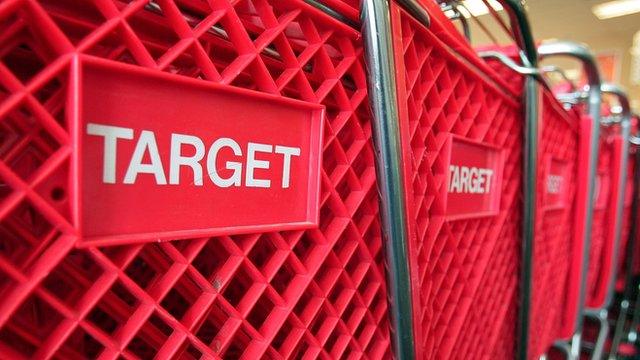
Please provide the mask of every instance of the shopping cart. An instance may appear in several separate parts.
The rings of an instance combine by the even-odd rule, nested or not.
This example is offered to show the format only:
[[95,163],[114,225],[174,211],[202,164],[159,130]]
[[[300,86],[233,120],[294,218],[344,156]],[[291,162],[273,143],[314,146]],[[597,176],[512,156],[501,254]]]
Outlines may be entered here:
[[625,93],[618,87],[610,84],[602,84],[601,89],[603,94],[617,98],[622,110],[620,114],[603,117],[600,122],[602,128],[599,144],[598,170],[594,200],[594,213],[588,273],[585,316],[596,321],[598,326],[592,351],[592,356],[598,358],[602,356],[609,331],[609,322],[608,310],[612,302],[615,285],[618,255],[622,230],[623,213],[625,201],[629,144],[630,120],[631,114],[628,100]]
[[[0,251],[0,353],[7,358],[287,358],[388,358],[392,357],[378,191],[361,35],[336,11],[322,11],[304,1],[288,0],[205,1],[179,0],[138,1],[8,0],[0,2]],[[289,184],[285,165],[272,165],[279,177],[268,180],[267,159],[279,150],[261,140],[271,135],[284,143],[301,141],[301,152],[280,147],[280,160],[289,156],[292,173],[307,173],[309,182]],[[206,192],[199,192],[196,160],[203,140],[214,163],[204,176]],[[173,154],[178,166],[171,178],[163,131],[173,131],[186,150]],[[278,189],[307,189],[290,201],[268,196],[255,201],[269,183]],[[86,211],[112,204],[103,197],[116,187],[129,195],[116,194],[121,208],[91,217]],[[81,110],[91,111],[91,122],[103,119],[118,108],[118,126],[88,126]],[[89,181],[78,174],[104,173],[102,192],[87,194]],[[234,142],[244,155],[254,154],[251,176],[244,163],[242,177],[234,178],[241,160]],[[139,199],[156,186],[163,186],[160,195],[147,204]],[[106,161],[91,149],[90,140],[103,140]],[[104,231],[121,226],[125,234],[92,232],[101,226]],[[213,135],[231,136],[210,150]],[[296,156],[306,157],[309,168],[293,166]],[[229,160],[216,168],[217,153],[225,153]],[[130,155],[131,172],[117,164]],[[246,203],[211,199],[211,193]],[[301,215],[279,221],[276,217],[286,213]],[[130,212],[138,221],[124,225]],[[185,232],[181,225],[202,224]],[[81,225],[83,220],[96,222],[93,226]],[[209,133],[214,129],[231,135]]]
[[[527,108],[523,102],[524,85],[516,90],[480,57],[434,3],[422,2],[429,15],[429,21],[395,1],[388,6],[383,2],[368,1],[364,10],[365,35],[367,50],[394,53],[393,62],[383,58],[368,65],[381,81],[370,85],[374,116],[400,135],[394,138],[402,147],[401,163],[405,187],[399,194],[406,204],[407,241],[411,276],[414,333],[417,358],[461,358],[465,357],[512,358],[516,355],[519,270],[523,214],[523,178],[527,176],[523,167],[525,126],[537,121],[524,122],[536,107]],[[522,51],[533,50],[532,62],[537,61],[526,22],[518,2],[507,1],[503,3],[511,16],[514,31],[509,30]],[[516,69],[531,72],[531,67],[510,62]],[[513,73],[513,79],[519,80],[521,75]],[[527,190],[524,197],[534,194]]]
[[[595,63],[588,49],[580,45],[567,42],[552,42],[540,45],[538,49],[541,59],[556,56],[568,56],[577,58],[583,62],[589,81],[589,95],[574,92],[575,96],[588,98],[588,114],[573,100],[563,99],[543,82],[541,101],[541,123],[539,132],[538,163],[537,179],[539,191],[536,200],[536,230],[531,268],[531,281],[532,293],[531,306],[523,310],[529,317],[531,325],[527,336],[530,346],[529,358],[537,358],[547,353],[556,340],[574,338],[569,349],[568,343],[560,345],[561,350],[576,354],[579,348],[579,337],[574,337],[581,327],[581,312],[583,301],[583,274],[588,258],[588,242],[591,207],[588,194],[592,194],[596,150],[597,128],[593,119],[598,119],[600,106],[599,77]],[[557,72],[557,68],[547,68],[543,72]],[[555,99],[557,95],[566,106],[567,110]]]

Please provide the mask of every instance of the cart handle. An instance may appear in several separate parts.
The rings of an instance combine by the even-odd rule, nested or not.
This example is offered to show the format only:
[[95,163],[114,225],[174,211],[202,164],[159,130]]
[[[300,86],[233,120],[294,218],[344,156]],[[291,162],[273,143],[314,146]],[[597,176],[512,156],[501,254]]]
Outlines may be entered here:
[[584,67],[587,76],[588,84],[588,101],[589,113],[594,121],[599,121],[600,117],[601,93],[601,82],[599,72],[596,61],[588,47],[582,44],[568,41],[554,41],[541,44],[538,48],[539,59],[543,59],[553,56],[566,56],[573,57],[581,61]]

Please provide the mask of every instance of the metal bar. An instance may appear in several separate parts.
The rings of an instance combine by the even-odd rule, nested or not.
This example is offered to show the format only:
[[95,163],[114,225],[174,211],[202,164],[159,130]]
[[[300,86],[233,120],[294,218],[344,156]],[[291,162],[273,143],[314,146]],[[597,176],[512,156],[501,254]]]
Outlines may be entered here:
[[538,69],[533,67],[523,66],[518,64],[510,58],[501,52],[489,50],[490,51],[482,51],[477,54],[482,58],[493,58],[498,60],[506,66],[515,72],[522,75],[533,75],[538,76],[540,73]]
[[519,0],[498,0],[509,14],[512,30],[516,38],[516,42],[525,53],[532,67],[537,67],[538,61],[536,46],[525,10],[521,1]]
[[533,281],[532,282],[533,259],[535,232],[535,214],[537,185],[536,178],[538,163],[537,159],[538,147],[538,125],[539,121],[538,96],[538,82],[535,77],[530,75],[525,80],[525,114],[523,164],[523,186],[524,190],[523,211],[521,283],[520,304],[520,310],[518,316],[518,359],[528,360],[528,345],[531,301]]
[[589,49],[585,46],[577,43],[565,41],[544,43],[538,47],[538,54],[541,59],[551,56],[566,56],[575,58],[581,61],[585,70],[589,86],[588,91],[588,112],[593,120],[591,131],[588,168],[587,204],[584,224],[585,228],[583,242],[582,266],[579,290],[578,309],[574,321],[576,332],[572,341],[572,348],[574,352],[579,348],[579,342],[583,321],[581,312],[584,307],[586,294],[586,277],[588,270],[589,253],[593,210],[593,197],[595,186],[595,177],[598,153],[599,125],[600,116],[601,94],[600,88],[601,84],[599,72],[595,59]]
[[630,303],[626,298],[621,301],[618,318],[616,322],[616,327],[615,327],[608,359],[611,360],[615,360],[617,357],[617,350],[622,340],[623,335],[628,311]]
[[402,170],[402,154],[399,130],[398,107],[389,2],[385,0],[362,0],[361,5],[364,42],[368,77],[369,100],[373,116],[373,133],[376,159],[377,183],[381,201],[381,210],[383,230],[388,268],[387,274],[389,283],[390,312],[395,358],[402,360],[415,358],[415,344],[413,330],[413,312],[409,270],[408,265],[408,240],[404,185]]
[[600,360],[603,354],[606,341],[608,337],[609,330],[608,317],[608,312],[606,308],[604,308],[597,311],[588,311],[585,315],[598,323],[598,333],[594,347],[591,354],[591,359]]
[[335,19],[346,24],[347,25],[355,29],[359,29],[360,25],[355,21],[347,17],[335,10],[331,8],[319,1],[315,0],[304,0],[304,2],[320,10]]
[[562,77],[564,81],[570,84],[572,93],[576,91],[576,87],[573,81],[570,80],[563,69],[557,66],[553,65],[549,65],[542,67],[541,72],[545,74],[550,73],[554,73],[558,74]]
[[395,1],[426,27],[428,28],[430,25],[430,17],[427,12],[422,5],[421,5],[415,0],[397,0]]

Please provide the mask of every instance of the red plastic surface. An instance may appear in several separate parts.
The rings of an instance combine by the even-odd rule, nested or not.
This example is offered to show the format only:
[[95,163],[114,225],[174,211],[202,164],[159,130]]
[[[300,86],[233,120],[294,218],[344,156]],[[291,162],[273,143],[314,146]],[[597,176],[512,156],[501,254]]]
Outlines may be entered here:
[[[0,246],[0,353],[6,358],[181,358],[356,358],[385,359],[391,357],[384,270],[369,114],[359,33],[298,0],[195,1],[137,1],[7,0],[0,3]],[[91,246],[76,249],[77,238],[70,214],[70,159],[77,150],[72,146],[71,131],[80,123],[71,114],[78,101],[69,93],[73,59],[79,54],[92,55],[155,72],[238,88],[325,105],[319,229],[304,231],[279,231],[144,243],[122,241],[120,246]]]
[[599,308],[606,305],[607,292],[610,286],[611,276],[614,271],[613,262],[616,228],[622,225],[616,223],[616,210],[619,192],[624,191],[619,186],[620,161],[622,154],[622,137],[612,129],[603,129],[599,145],[598,172],[595,192],[593,222],[587,283],[586,306],[590,308]]
[[[401,136],[404,153],[404,173],[406,185],[410,236],[410,261],[413,293],[417,359],[497,358],[511,358],[515,357],[517,297],[520,255],[522,126],[523,122],[519,95],[507,91],[491,78],[497,77],[483,61],[475,56],[468,58],[450,47],[439,34],[447,31],[434,17],[430,29],[425,28],[397,5],[392,3],[392,21],[397,73]],[[452,135],[501,151],[503,158],[503,174],[500,188],[489,196],[500,196],[497,211],[494,215],[447,221],[447,200],[451,159],[448,148]],[[487,199],[470,196],[470,201]],[[481,157],[490,155],[485,150]]]

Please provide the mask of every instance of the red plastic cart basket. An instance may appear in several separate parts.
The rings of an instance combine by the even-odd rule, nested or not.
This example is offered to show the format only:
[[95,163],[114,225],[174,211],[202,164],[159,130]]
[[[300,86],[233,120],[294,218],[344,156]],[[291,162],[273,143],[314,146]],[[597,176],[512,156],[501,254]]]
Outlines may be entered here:
[[[618,250],[623,243],[620,239],[623,238],[622,232],[623,209],[629,210],[631,201],[630,187],[627,186],[628,173],[627,168],[629,162],[628,151],[629,124],[630,118],[628,103],[623,93],[619,91],[614,93],[617,88],[607,84],[603,84],[603,94],[617,95],[623,102],[624,114],[616,116],[612,115],[603,118],[602,123],[603,130],[601,134],[596,189],[591,247],[586,306],[593,309],[608,307],[613,291],[618,258]],[[615,123],[612,119],[619,119]]]
[[598,170],[594,200],[594,209],[589,266],[587,277],[586,309],[585,313],[588,317],[597,321],[598,325],[593,351],[593,356],[598,358],[602,355],[609,330],[608,309],[612,302],[615,285],[617,265],[623,222],[622,224],[626,187],[629,144],[630,118],[630,111],[628,99],[622,90],[616,86],[609,84],[602,84],[601,89],[603,94],[607,96],[616,97],[622,109],[621,115],[610,114],[601,119],[601,132],[599,144]]
[[[124,1],[8,0],[0,2],[0,217],[0,353],[9,358],[249,358],[387,358],[391,356],[387,298],[366,80],[359,32],[300,0],[197,1],[193,0]],[[117,245],[78,243],[72,202],[78,191],[70,173],[72,158],[84,155],[73,145],[72,134],[80,119],[74,117],[79,58],[132,74],[122,79],[187,82],[193,87],[221,89],[279,103],[296,99],[324,106],[319,224],[317,229],[234,233],[211,237],[202,232],[197,238],[166,239],[161,242],[142,242],[138,239],[120,238]],[[148,100],[148,94],[138,93],[129,101]],[[191,109],[176,107],[176,124],[181,122],[180,112]]]
[[403,149],[409,235],[409,251],[412,279],[416,356],[421,359],[458,358],[466,357],[511,358],[515,356],[517,337],[517,319],[522,210],[522,188],[523,106],[520,92],[513,92],[506,81],[482,60],[442,14],[435,4],[424,2],[424,6],[432,17],[428,27],[392,1],[390,10],[396,71],[400,136]]
[[[541,57],[546,58],[552,56],[570,56],[582,62],[589,84],[586,95],[579,91],[567,95],[555,94],[564,102],[574,105],[572,122],[560,121],[557,117],[546,124],[541,133],[541,164],[539,170],[539,178],[545,191],[540,194],[538,216],[540,236],[548,242],[545,251],[552,251],[555,247],[564,253],[546,253],[550,260],[554,258],[559,262],[542,263],[539,275],[554,283],[556,301],[560,301],[562,310],[556,323],[552,323],[556,340],[566,341],[572,340],[573,350],[579,347],[579,336],[582,326],[582,312],[585,301],[585,292],[593,204],[592,197],[595,181],[599,119],[600,115],[600,79],[595,61],[588,49],[581,45],[567,42],[554,42],[540,45],[538,49]],[[546,319],[548,310],[540,303],[533,318]],[[563,266],[567,271],[565,278],[555,278],[553,266]],[[544,299],[549,294],[539,293],[539,298]],[[553,100],[549,94],[548,104]],[[563,182],[565,178],[570,179],[568,183]],[[569,351],[567,347],[561,346],[564,350]],[[584,99],[587,104],[580,104]],[[541,333],[542,337],[550,334]]]

